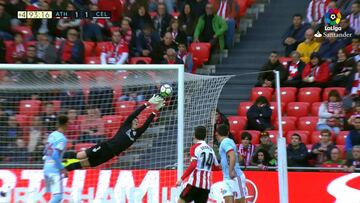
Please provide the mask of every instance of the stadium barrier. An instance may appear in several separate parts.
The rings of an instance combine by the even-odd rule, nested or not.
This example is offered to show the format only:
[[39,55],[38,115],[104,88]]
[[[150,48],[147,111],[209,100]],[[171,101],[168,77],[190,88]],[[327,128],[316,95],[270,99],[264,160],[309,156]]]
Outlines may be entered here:
[[[65,202],[93,202],[102,203],[106,202],[133,203],[143,202],[148,203],[159,203],[176,202],[180,189],[175,187],[176,170],[102,170],[92,169],[90,170],[80,170],[70,173],[65,182]],[[360,203],[360,173],[310,172],[289,172],[289,202],[293,203],[312,202],[331,203],[329,202],[350,203]],[[28,202],[47,202],[50,194],[46,194],[43,181],[43,175],[41,170],[13,169],[2,169],[0,172],[0,180],[1,184],[0,193],[0,202],[17,202],[21,203]],[[279,202],[278,179],[277,173],[272,171],[245,171],[247,179],[248,197],[248,201],[254,203],[275,203]],[[213,177],[213,182],[209,202],[216,203],[222,202],[221,198],[222,178],[221,172],[214,172]],[[170,181],[168,177],[174,177]]]

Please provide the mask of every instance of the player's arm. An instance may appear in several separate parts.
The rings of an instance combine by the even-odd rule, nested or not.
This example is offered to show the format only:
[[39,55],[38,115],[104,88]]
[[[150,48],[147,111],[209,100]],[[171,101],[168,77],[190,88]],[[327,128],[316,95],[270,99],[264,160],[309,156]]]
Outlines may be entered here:
[[235,162],[236,158],[235,153],[233,149],[231,149],[227,151],[227,155],[229,162],[229,172],[230,178],[234,178],[235,176],[235,170],[234,172]]
[[148,103],[157,105],[162,101],[164,100],[159,96],[154,95],[148,102],[143,105],[139,107],[133,112],[129,115],[125,121],[125,122],[130,123],[146,108],[149,104]]
[[137,138],[143,134],[150,125],[150,124],[153,120],[155,118],[156,114],[155,112],[152,112],[142,126],[137,129],[136,138]]
[[51,156],[55,163],[56,168],[60,169],[58,170],[63,170],[64,168],[64,167],[61,162],[61,156],[62,150],[58,149],[54,149]]
[[212,168],[213,171],[220,171],[222,169],[221,166],[218,161],[216,157],[215,153],[213,153],[214,160]]
[[195,170],[197,163],[197,156],[195,154],[195,149],[196,148],[192,147],[190,149],[191,162],[189,166],[185,171],[182,176],[177,182],[176,185],[179,186],[180,186],[183,181]]

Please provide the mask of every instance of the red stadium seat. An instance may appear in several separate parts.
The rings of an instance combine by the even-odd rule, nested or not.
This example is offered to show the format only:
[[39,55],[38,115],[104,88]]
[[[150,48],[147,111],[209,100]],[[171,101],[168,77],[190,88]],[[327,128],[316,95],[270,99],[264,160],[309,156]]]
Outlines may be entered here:
[[[296,128],[296,119],[297,121],[296,117],[282,117],[282,126],[284,134],[289,131],[297,129]],[[274,124],[276,125],[274,126],[277,131],[278,129],[278,121],[277,118]]]
[[94,56],[90,57],[86,57],[85,59],[85,63],[88,64],[101,64],[101,60],[99,56]]
[[287,66],[287,63],[291,61],[292,60],[291,57],[279,57],[279,61],[282,65]]
[[171,15],[173,17],[176,19],[180,16],[180,13],[178,12],[172,12]]
[[286,137],[287,143],[288,145],[291,141],[291,136],[296,133],[297,134],[299,134],[301,138],[301,142],[305,144],[305,145],[310,144],[310,135],[309,131],[305,131],[296,130],[292,131],[288,131]]
[[112,137],[112,134],[113,132],[118,130],[122,123],[123,119],[121,116],[117,115],[110,115],[106,116],[103,116],[102,119],[103,120],[105,124],[104,123],[105,132],[107,137]]
[[76,152],[84,151],[85,150],[95,145],[94,143],[77,143],[79,144],[75,144],[74,149]]
[[61,71],[49,71],[49,72],[53,79],[56,79],[60,74],[61,76]]
[[189,50],[192,54],[193,56],[194,69],[195,72],[197,67],[202,67],[203,64],[209,60],[210,54],[210,50],[211,46],[210,43],[192,43]]
[[299,130],[311,131],[315,131],[317,126],[318,120],[319,120],[318,117],[300,117],[298,121],[298,125],[297,125]]
[[[281,89],[280,87],[281,98],[281,102],[285,104],[285,106],[290,102],[294,102],[296,101],[297,89],[298,88],[292,87],[282,87]],[[274,93],[275,94],[275,98],[277,98],[276,94]]]
[[[277,102],[270,102],[270,107],[272,110],[272,120],[276,119],[278,115],[278,113]],[[282,115],[284,115],[285,109],[285,104],[283,103],[281,103],[281,109]]]
[[253,89],[252,87],[251,94],[251,101],[255,101],[259,96],[263,96],[270,102],[272,99],[272,95],[274,90],[273,88],[265,87],[254,87]]
[[260,136],[260,131],[250,130],[243,130],[245,131],[240,131],[239,136],[240,134],[240,137],[243,132],[247,132],[251,134],[252,138],[251,143],[254,144],[258,144],[260,143],[259,134]]
[[346,141],[346,137],[348,136],[349,132],[350,131],[341,131],[339,135],[337,136],[336,137],[336,145],[345,145]]
[[321,131],[313,131],[311,135],[310,140],[311,144],[314,144],[319,142],[321,137],[320,132]]
[[31,125],[32,117],[33,116],[24,115],[20,114],[16,114],[15,116],[16,120],[20,127],[24,129],[25,128],[29,127]]
[[147,64],[151,64],[152,60],[152,58],[150,57],[132,57],[130,60],[130,64],[136,64],[141,61],[145,62]]
[[308,103],[320,102],[321,90],[321,88],[313,87],[309,87],[311,88],[300,88],[299,90],[298,97],[298,101],[301,102],[310,102]]
[[97,42],[95,49],[94,57],[95,56],[100,56],[101,52],[103,52],[103,50],[105,50],[106,45],[112,42]]
[[95,42],[87,41],[83,41],[84,46],[85,50],[85,57],[89,57],[93,55],[95,46]]
[[297,117],[308,116],[309,112],[309,103],[305,102],[290,102],[289,104],[288,102],[286,113],[287,111],[287,116],[293,116]]
[[17,33],[21,33],[25,39],[30,39],[33,35],[31,28],[32,27],[26,26],[13,26],[13,32]]
[[136,102],[134,101],[117,101],[116,104],[115,108],[116,112],[116,115],[120,115],[126,117],[130,115],[134,110],[136,106]]
[[19,114],[31,116],[34,116],[39,114],[41,110],[41,101],[39,100],[22,100],[21,102],[20,100]]
[[249,109],[253,104],[253,102],[240,102],[238,108],[238,115],[241,116],[246,116],[247,114],[247,112]]
[[[247,123],[247,118],[243,116],[229,116],[228,118],[230,126],[230,131],[235,137],[240,136],[240,131],[244,130]],[[240,140],[241,139],[237,140],[240,141]]]
[[37,41],[27,41],[26,44],[28,46],[36,46]]
[[311,153],[311,151],[313,144],[307,144],[306,147],[308,151],[308,153]]
[[277,142],[277,138],[279,134],[280,133],[276,130],[272,130],[270,131],[266,131],[269,133],[269,137],[270,137],[272,143],[276,144]]
[[328,99],[328,95],[331,90],[337,90],[341,96],[342,98],[345,95],[346,91],[347,90],[343,87],[328,87],[330,88],[325,88],[323,92],[322,99],[323,101],[327,101]]
[[319,114],[319,108],[322,103],[323,102],[316,102],[312,104],[311,107],[311,115],[314,116],[318,116]]

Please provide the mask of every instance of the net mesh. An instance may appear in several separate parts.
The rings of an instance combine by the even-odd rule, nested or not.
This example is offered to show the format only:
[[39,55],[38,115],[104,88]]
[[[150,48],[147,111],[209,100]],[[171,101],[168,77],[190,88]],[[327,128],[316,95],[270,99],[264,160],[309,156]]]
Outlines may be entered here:
[[[111,138],[129,114],[153,95],[159,93],[159,89],[162,84],[170,84],[173,88],[173,95],[167,99],[165,107],[161,110],[160,114],[142,136],[127,150],[110,161],[98,167],[100,169],[121,169],[128,170],[141,169],[150,170],[177,169],[177,70],[159,70],[103,71],[48,71],[28,70],[26,71],[7,71],[0,85],[0,155],[2,168],[23,168],[40,169],[43,163],[42,156],[43,150],[48,134],[56,129],[56,117],[60,114],[68,115],[70,122],[66,135],[69,141],[67,151],[78,152],[104,140]],[[215,112],[219,95],[223,86],[230,77],[224,76],[201,76],[189,74],[185,74],[184,139],[184,148],[185,164],[189,162],[188,152],[192,142],[193,128],[198,125],[205,125],[209,131],[208,141],[212,143],[212,136]],[[138,117],[141,125],[153,109],[147,108]],[[93,179],[97,181],[99,174],[87,174],[85,179]],[[176,177],[168,177],[167,181],[174,181]],[[176,172],[170,175],[175,176]]]

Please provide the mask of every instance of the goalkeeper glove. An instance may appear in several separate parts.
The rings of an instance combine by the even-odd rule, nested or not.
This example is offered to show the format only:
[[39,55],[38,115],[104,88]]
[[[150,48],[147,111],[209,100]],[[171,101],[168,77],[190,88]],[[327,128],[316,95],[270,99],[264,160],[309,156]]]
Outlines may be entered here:
[[161,97],[161,100],[155,107],[156,110],[158,111],[163,107],[165,106],[165,102]]
[[160,101],[164,99],[162,98],[158,95],[153,95],[153,97],[151,99],[150,98],[148,102],[151,104],[157,105],[157,103],[158,105]]

